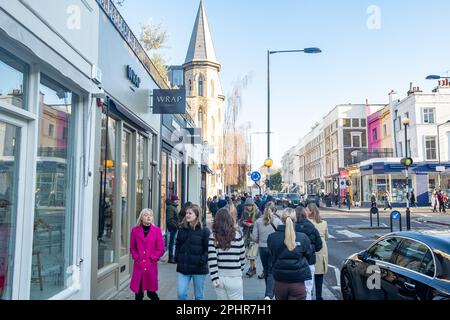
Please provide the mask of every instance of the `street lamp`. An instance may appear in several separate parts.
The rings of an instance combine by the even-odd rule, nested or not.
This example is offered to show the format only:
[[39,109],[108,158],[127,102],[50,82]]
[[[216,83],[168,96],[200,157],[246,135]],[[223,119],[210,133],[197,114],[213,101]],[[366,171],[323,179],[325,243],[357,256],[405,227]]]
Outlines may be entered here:
[[[268,50],[267,53],[267,110],[267,160],[271,159],[270,156],[270,55],[280,53],[296,53],[301,52],[309,54],[315,54],[323,52],[320,48],[312,47],[310,48],[306,48],[302,50],[292,50],[272,51]],[[267,188],[270,189],[270,168],[268,168],[267,177]]]
[[[406,167],[405,171],[406,177],[406,225],[408,232],[411,228],[410,221],[410,217],[409,196],[409,169],[407,164]],[[406,117],[402,119],[402,124],[404,125],[405,135],[405,159],[408,159],[408,153],[407,132],[407,128],[410,124],[410,119]]]

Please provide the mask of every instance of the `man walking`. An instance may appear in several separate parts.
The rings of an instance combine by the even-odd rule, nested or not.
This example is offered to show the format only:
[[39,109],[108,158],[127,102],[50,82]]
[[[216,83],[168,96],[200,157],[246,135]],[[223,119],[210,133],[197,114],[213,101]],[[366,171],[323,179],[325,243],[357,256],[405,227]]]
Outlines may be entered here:
[[177,234],[178,228],[178,221],[179,213],[177,208],[179,204],[179,199],[177,195],[173,194],[170,200],[166,200],[166,225],[169,232],[169,245],[168,249],[169,253],[169,263],[175,264],[174,256],[174,252],[175,240]]

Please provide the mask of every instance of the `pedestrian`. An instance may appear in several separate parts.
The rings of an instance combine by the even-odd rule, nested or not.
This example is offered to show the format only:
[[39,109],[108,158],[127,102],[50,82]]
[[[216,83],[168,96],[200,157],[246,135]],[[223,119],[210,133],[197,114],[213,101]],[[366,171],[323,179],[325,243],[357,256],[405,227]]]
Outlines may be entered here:
[[230,213],[232,216],[235,222],[236,223],[237,223],[238,215],[236,207],[232,199],[230,198],[228,198],[228,206]]
[[305,300],[307,296],[305,285],[305,281],[312,279],[311,272],[308,263],[311,253],[311,244],[309,238],[304,234],[295,231],[296,214],[294,209],[288,208],[282,211],[282,219],[283,225],[279,225],[276,232],[269,235],[267,242],[269,250],[272,256],[272,272],[274,280],[274,294],[276,300]]
[[186,214],[186,209],[192,205],[192,202],[188,201],[182,206],[182,207],[179,213],[179,225],[182,222]]
[[328,231],[327,222],[321,218],[319,208],[314,204],[309,204],[306,210],[308,217],[318,231],[320,235],[322,242],[322,247],[320,251],[316,252],[316,261],[314,275],[314,282],[316,294],[316,300],[323,300],[322,295],[322,290],[324,275],[328,270],[328,251],[327,247],[328,235]]
[[211,213],[213,218],[214,218],[216,213],[218,209],[218,197],[216,196],[214,196],[213,199],[210,204],[210,211]]
[[[306,208],[300,206],[295,209],[296,213],[296,217],[297,221],[295,227],[295,231],[303,233],[308,236],[311,243],[311,254],[310,259],[308,262],[312,276],[315,271],[316,257],[316,253],[322,249],[322,242],[319,231],[317,230],[312,222],[308,220]],[[307,292],[307,296],[306,300],[312,300],[312,292],[314,283],[313,279],[305,281],[305,288]]]
[[440,213],[443,212],[445,213],[446,211],[445,205],[446,201],[446,196],[444,192],[440,190],[439,189],[437,196],[437,197],[439,204],[439,211]]
[[415,196],[414,191],[411,191],[410,196],[410,200],[411,206],[413,206],[417,207],[416,200]]
[[389,191],[386,191],[385,194],[384,210],[386,210],[386,208],[390,208],[388,209],[392,210],[391,199]]
[[241,233],[237,230],[228,208],[221,208],[216,214],[212,228],[212,232],[209,238],[208,249],[208,264],[210,276],[214,286],[218,300],[243,300],[243,284],[242,275],[245,263],[245,253],[244,242]]
[[377,207],[377,199],[375,193],[372,193],[371,198],[371,207]]
[[265,300],[273,300],[273,287],[272,264],[272,258],[269,250],[267,247],[267,239],[269,235],[273,233],[277,230],[277,226],[282,224],[281,220],[274,215],[275,207],[275,203],[271,201],[266,204],[263,216],[257,219],[254,227],[252,233],[252,240],[258,244],[259,250],[260,259],[263,267],[263,273],[257,277],[260,279],[265,279]]
[[157,227],[153,224],[153,211],[147,208],[142,210],[137,221],[136,226],[132,229],[130,237],[130,250],[133,261],[133,270],[130,285],[131,291],[135,293],[135,300],[143,300],[144,295],[144,291],[147,291],[147,295],[150,299],[156,301],[160,299],[157,294],[158,286],[158,260],[164,255],[164,241],[162,235],[161,229]]
[[252,198],[248,197],[244,205],[245,207],[243,215],[240,221],[240,224],[243,229],[244,242],[246,251],[246,256],[250,266],[246,274],[249,278],[256,274],[256,256],[258,252],[258,244],[251,240],[251,236],[254,224],[261,214]]
[[204,284],[206,276],[208,273],[208,245],[210,233],[209,229],[202,226],[202,209],[197,205],[191,204],[186,210],[186,214],[181,223],[176,240],[175,261],[177,262],[178,282],[178,300],[187,300],[190,283],[192,278],[194,288],[194,294],[195,300],[204,300]]
[[174,255],[175,240],[177,234],[179,221],[178,220],[179,214],[177,208],[179,204],[179,199],[177,195],[173,194],[170,199],[166,200],[166,225],[169,232],[169,244],[168,248],[169,254],[169,258],[168,262],[175,264]]
[[240,221],[242,217],[244,211],[245,205],[246,197],[241,197],[240,200],[240,202],[237,207],[237,221]]
[[347,191],[346,198],[346,202],[348,209],[349,212],[351,208],[351,206],[350,195]]
[[433,212],[437,212],[438,199],[437,198],[436,190],[433,190],[431,196],[431,204],[433,207]]

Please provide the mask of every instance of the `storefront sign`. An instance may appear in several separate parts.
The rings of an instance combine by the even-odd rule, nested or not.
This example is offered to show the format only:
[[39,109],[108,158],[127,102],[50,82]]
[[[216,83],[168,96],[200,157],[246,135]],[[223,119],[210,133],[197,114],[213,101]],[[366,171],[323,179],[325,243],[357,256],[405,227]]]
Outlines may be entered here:
[[436,166],[436,171],[438,172],[442,172],[446,171],[446,167],[444,166]]
[[130,66],[128,65],[126,68],[127,77],[130,82],[136,87],[139,88],[140,86],[141,80]]
[[153,114],[185,114],[186,110],[186,91],[183,89],[172,90],[166,89],[154,89],[153,92]]

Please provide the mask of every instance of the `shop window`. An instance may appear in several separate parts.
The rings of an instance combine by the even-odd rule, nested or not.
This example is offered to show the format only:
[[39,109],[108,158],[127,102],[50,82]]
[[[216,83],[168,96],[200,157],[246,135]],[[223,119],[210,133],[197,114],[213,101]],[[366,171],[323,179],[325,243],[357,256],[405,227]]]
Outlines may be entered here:
[[116,254],[114,243],[115,227],[117,223],[115,220],[117,215],[116,212],[116,199],[115,194],[116,186],[115,182],[117,143],[117,121],[112,118],[108,114],[102,113],[102,124],[100,168],[100,196],[99,219],[98,242],[98,270],[114,262]]
[[0,121],[0,132],[5,133],[0,135],[0,166],[2,169],[0,171],[0,262],[0,300],[8,300],[12,298],[13,275],[16,231],[17,225],[17,215],[18,181],[20,149],[20,128]]
[[130,185],[129,184],[131,173],[132,149],[132,136],[131,132],[124,130],[122,134],[122,152],[120,189],[121,193],[121,228],[120,253],[121,257],[125,256],[128,252],[128,232],[130,228],[128,225],[129,217],[129,208],[131,197],[132,192],[129,192]]
[[19,108],[27,109],[27,85],[29,69],[27,65],[23,62],[2,50],[0,48],[0,73],[1,77],[0,84],[0,101]]
[[[73,228],[74,166],[73,160],[74,156],[75,134],[74,125],[75,121],[72,109],[78,98],[68,90],[57,84],[42,74],[39,88],[40,100],[40,117],[44,122],[53,124],[56,134],[51,136],[43,133],[41,128],[38,140],[38,159],[36,169],[35,207],[32,258],[32,270],[30,294],[30,299],[47,299],[72,285],[70,278],[70,267],[72,263],[73,251]],[[68,132],[68,139],[60,139],[64,127]]]

